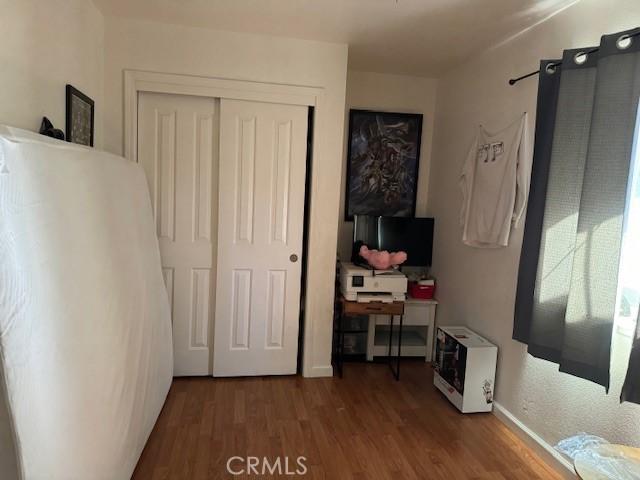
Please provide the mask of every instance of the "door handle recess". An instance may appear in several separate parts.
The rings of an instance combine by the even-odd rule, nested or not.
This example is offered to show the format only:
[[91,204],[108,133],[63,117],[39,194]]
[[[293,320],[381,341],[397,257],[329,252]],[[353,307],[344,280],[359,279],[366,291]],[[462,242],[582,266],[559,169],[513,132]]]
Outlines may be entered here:
[[289,258],[292,263],[293,263],[297,262],[298,258],[299,257],[295,254],[291,254]]

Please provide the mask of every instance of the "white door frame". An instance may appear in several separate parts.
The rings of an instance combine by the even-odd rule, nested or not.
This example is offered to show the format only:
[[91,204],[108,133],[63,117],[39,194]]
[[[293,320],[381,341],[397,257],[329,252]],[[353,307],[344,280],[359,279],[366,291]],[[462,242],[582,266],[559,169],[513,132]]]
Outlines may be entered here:
[[[290,85],[229,79],[129,70],[124,70],[124,152],[127,159],[137,162],[137,142],[138,96],[139,92],[149,92],[256,101],[314,107],[312,157],[315,161],[322,158],[324,123],[327,119],[324,107],[324,88],[319,87]],[[331,365],[313,365],[314,354],[313,350],[316,319],[313,314],[312,292],[325,289],[317,283],[321,275],[315,275],[316,270],[322,267],[317,261],[311,262],[307,260],[307,265],[305,306],[302,373],[304,377],[332,376],[333,372]],[[311,176],[310,219],[320,216],[314,207],[320,203],[321,186],[312,174],[313,166],[309,169],[306,176]],[[313,257],[313,229],[309,233],[307,257]]]

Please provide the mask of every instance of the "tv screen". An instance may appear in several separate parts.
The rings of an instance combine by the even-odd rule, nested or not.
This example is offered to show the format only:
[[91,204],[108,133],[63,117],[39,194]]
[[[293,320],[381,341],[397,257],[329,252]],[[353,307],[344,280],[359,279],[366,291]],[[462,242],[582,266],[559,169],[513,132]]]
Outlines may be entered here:
[[[429,267],[432,263],[432,255],[434,224],[434,218],[383,217],[356,215],[354,219],[354,250],[359,250],[360,245],[365,244],[370,248],[374,248],[379,250],[398,251],[406,251],[408,259],[403,265],[421,267]],[[354,251],[354,255],[358,252]]]

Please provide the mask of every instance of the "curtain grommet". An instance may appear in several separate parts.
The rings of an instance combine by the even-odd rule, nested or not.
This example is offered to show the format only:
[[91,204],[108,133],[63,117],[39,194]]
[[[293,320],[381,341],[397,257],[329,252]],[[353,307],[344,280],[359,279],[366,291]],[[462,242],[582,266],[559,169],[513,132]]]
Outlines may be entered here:
[[556,73],[557,69],[557,65],[554,63],[548,63],[545,68],[545,72],[550,75],[552,75]]
[[631,45],[633,41],[632,37],[629,35],[621,35],[616,41],[616,47],[620,50],[624,50],[628,49]]
[[588,58],[588,53],[583,51],[579,51],[581,52],[576,53],[573,58],[575,64],[578,65],[583,65],[587,62]]

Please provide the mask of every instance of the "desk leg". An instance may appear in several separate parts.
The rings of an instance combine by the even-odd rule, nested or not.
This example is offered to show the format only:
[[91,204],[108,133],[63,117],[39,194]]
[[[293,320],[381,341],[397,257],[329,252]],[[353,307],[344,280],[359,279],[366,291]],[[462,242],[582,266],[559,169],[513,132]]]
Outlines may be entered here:
[[343,326],[344,318],[344,312],[342,308],[340,310],[340,315],[338,319],[338,343],[339,341],[338,350],[339,348],[338,365],[339,377],[342,378],[343,376],[344,351],[344,330]]
[[398,342],[397,363],[395,375],[397,381],[400,377],[400,370],[401,352],[401,348],[403,328],[403,315],[399,315],[399,338]]
[[399,317],[398,343],[398,347],[396,359],[396,366],[395,371],[392,365],[393,361],[392,356],[392,348],[393,326],[393,314],[390,319],[389,340],[389,345],[388,358],[389,366],[396,380],[399,380],[400,376],[401,347],[403,327],[403,313]]
[[343,323],[343,309],[341,304],[337,304],[334,313],[334,323],[333,330],[334,336],[333,341],[335,352],[333,356],[339,379],[343,377],[343,357],[344,337],[342,321]]
[[429,317],[428,333],[426,347],[426,353],[425,362],[429,363],[433,362],[433,351],[435,332],[435,318],[430,312]]
[[393,324],[394,316],[390,314],[389,333],[389,345],[388,352],[387,361],[391,369],[395,376],[395,372],[393,372],[393,368],[391,364],[392,354],[392,346],[393,328]]

